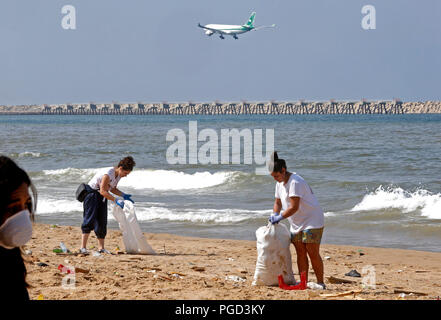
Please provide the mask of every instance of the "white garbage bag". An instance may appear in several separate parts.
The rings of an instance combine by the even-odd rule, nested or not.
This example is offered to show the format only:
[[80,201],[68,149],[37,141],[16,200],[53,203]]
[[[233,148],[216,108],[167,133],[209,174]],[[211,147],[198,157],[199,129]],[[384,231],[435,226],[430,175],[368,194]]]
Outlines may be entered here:
[[141,230],[135,213],[135,209],[133,203],[129,201],[124,201],[124,209],[121,209],[118,205],[114,205],[113,211],[113,215],[119,224],[120,229],[122,232],[125,249],[127,253],[142,254],[156,254],[152,248],[147,242]]
[[270,222],[267,226],[263,226],[256,230],[257,246],[257,252],[258,254],[254,278],[252,285],[262,285],[271,286],[278,285],[278,276],[282,274],[285,284],[295,284],[295,280],[292,268],[292,262],[290,248],[291,239],[289,230],[284,224],[280,223],[273,225]]

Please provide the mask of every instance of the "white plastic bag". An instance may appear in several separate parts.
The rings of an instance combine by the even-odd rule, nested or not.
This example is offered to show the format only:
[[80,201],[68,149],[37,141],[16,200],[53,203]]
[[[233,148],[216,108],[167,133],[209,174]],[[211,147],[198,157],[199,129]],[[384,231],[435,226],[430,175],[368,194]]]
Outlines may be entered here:
[[124,201],[124,209],[121,209],[118,205],[114,205],[113,211],[113,215],[118,222],[120,229],[122,232],[124,245],[127,253],[142,254],[156,254],[155,252],[147,242],[141,230],[135,213],[135,209],[133,204],[129,201]]
[[252,285],[262,285],[271,286],[278,285],[278,276],[282,274],[285,284],[295,284],[295,280],[292,268],[292,262],[290,250],[291,237],[288,229],[285,225],[281,223],[273,225],[270,222],[267,226],[263,226],[256,230],[257,246],[257,252],[258,254],[254,278]]

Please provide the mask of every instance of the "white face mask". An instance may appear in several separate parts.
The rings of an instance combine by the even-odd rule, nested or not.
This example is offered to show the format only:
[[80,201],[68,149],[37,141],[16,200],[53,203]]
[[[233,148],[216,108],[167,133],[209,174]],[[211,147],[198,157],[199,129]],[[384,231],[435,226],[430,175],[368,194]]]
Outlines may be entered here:
[[0,245],[7,249],[11,249],[17,247],[23,246],[31,239],[32,235],[32,223],[30,218],[30,214],[29,210],[24,210],[15,214],[7,219],[0,228]]

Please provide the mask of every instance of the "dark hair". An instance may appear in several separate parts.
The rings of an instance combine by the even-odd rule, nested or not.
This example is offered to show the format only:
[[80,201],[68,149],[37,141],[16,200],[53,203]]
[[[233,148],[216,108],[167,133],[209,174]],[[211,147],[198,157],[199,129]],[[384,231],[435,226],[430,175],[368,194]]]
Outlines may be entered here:
[[128,156],[124,158],[119,162],[117,167],[122,167],[124,171],[125,170],[128,171],[132,171],[134,166],[137,164],[135,162],[133,158],[134,157]]
[[0,221],[2,221],[3,216],[6,212],[6,209],[10,202],[10,198],[12,193],[16,190],[24,183],[30,187],[32,192],[33,202],[32,200],[33,205],[29,209],[32,219],[36,209],[37,198],[37,194],[36,190],[31,181],[28,175],[24,170],[17,166],[15,162],[9,158],[5,156],[0,156]]
[[[21,248],[6,249],[0,245],[0,274],[2,286],[2,291],[1,295],[8,294],[8,299],[29,299],[28,293],[26,288],[30,286],[26,283],[26,268],[22,257]],[[36,207],[37,197],[37,193],[27,173],[17,165],[14,161],[7,157],[0,155],[0,223],[2,222],[8,206],[10,202],[12,193],[18,189],[23,183],[27,184],[32,190],[33,204],[30,209],[32,221]]]
[[272,172],[282,172],[282,168],[287,169],[285,160],[283,159],[279,159],[277,152],[273,152],[271,156],[271,161],[269,164],[269,171]]

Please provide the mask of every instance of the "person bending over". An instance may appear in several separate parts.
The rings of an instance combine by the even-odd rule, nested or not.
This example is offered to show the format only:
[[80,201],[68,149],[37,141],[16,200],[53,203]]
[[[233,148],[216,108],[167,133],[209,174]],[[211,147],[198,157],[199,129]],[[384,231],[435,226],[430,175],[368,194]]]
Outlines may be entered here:
[[94,230],[99,243],[99,253],[111,253],[104,248],[104,240],[107,233],[107,200],[113,201],[117,205],[124,209],[124,201],[116,198],[110,193],[123,197],[124,200],[128,200],[134,203],[130,194],[125,194],[116,187],[121,178],[126,177],[133,169],[136,164],[133,157],[129,156],[121,159],[117,166],[98,173],[87,183],[93,191],[88,193],[83,202],[83,222],[81,226],[82,234],[82,241],[80,253],[88,253],[86,247],[91,230]]

